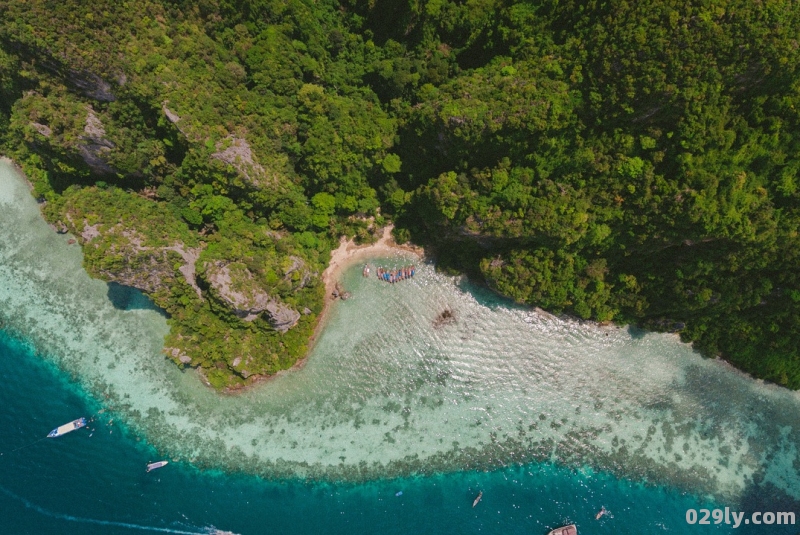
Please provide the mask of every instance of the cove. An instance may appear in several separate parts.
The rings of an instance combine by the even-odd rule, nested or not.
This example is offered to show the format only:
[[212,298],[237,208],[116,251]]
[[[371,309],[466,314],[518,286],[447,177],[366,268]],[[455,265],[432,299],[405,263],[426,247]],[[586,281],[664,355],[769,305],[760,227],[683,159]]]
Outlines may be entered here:
[[[421,266],[415,279],[391,286],[363,276],[358,265],[343,273],[343,284],[354,297],[336,304],[305,366],[236,396],[221,396],[202,385],[194,373],[180,371],[160,353],[168,319],[132,297],[111,302],[107,283],[89,278],[81,267],[81,250],[46,225],[22,178],[6,163],[0,165],[0,320],[8,331],[28,344],[124,422],[131,435],[145,438],[158,453],[199,468],[278,479],[358,482],[532,466],[554,466],[569,470],[585,470],[715,498],[733,506],[764,495],[790,501],[800,499],[797,459],[799,394],[750,379],[718,361],[703,359],[675,337],[560,319],[532,309],[516,307],[460,279],[437,274],[432,266]],[[444,308],[454,311],[456,322],[436,328],[434,321]],[[402,264],[403,258],[373,258],[382,265]]]

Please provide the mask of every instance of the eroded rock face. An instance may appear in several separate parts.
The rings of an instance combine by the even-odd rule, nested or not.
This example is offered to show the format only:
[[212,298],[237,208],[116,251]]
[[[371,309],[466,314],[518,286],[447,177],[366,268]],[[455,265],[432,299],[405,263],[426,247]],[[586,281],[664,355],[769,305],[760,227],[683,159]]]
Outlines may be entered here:
[[178,269],[186,281],[196,292],[199,298],[203,298],[200,288],[196,285],[195,272],[195,263],[200,253],[200,248],[191,249],[179,242],[166,247],[150,247],[143,245],[145,237],[135,231],[125,229],[121,224],[112,226],[101,233],[100,224],[91,225],[85,220],[77,225],[67,213],[66,220],[69,225],[59,222],[62,227],[77,234],[86,248],[88,254],[93,254],[94,250],[101,250],[104,258],[116,260],[108,263],[109,268],[96,270],[95,274],[105,280],[136,288],[151,295],[161,291],[165,291],[174,283],[176,275],[174,265],[179,261],[183,261]]
[[165,115],[170,122],[177,125],[177,124],[182,118],[170,110],[167,106],[167,102],[165,100],[162,104],[162,110]]
[[[136,255],[135,261],[132,257],[126,259],[127,265],[122,269],[102,272],[105,279],[138,289],[149,294],[153,294],[164,288],[168,287],[173,278],[170,259],[164,251],[153,251]],[[135,264],[134,268],[131,264]]]
[[268,319],[275,329],[281,332],[286,332],[296,324],[300,317],[300,313],[268,294],[257,282],[251,273],[244,264],[236,262],[226,264],[218,263],[205,265],[206,278],[212,289],[214,295],[230,307],[237,316],[247,321],[252,321],[262,313],[267,313]]
[[97,101],[106,102],[111,102],[117,99],[112,91],[111,85],[99,76],[87,70],[77,70],[71,69],[67,74],[66,78],[68,83],[79,90],[82,94]]
[[88,112],[86,122],[84,129],[84,143],[79,146],[78,150],[85,162],[95,173],[102,174],[116,174],[117,170],[110,166],[105,159],[110,151],[116,146],[104,136],[106,136],[105,129],[101,121],[97,116],[92,108],[88,106]]
[[115,282],[122,285],[136,288],[151,295],[161,291],[166,291],[175,281],[175,273],[173,265],[178,259],[176,253],[160,248],[141,248],[133,246],[111,247],[105,250],[104,255],[116,261],[109,264],[110,269],[98,269],[95,273],[105,280]]
[[258,286],[251,273],[244,264],[234,262],[228,264],[216,263],[210,266],[206,266],[207,279],[217,297],[231,307],[238,316],[251,320],[266,309],[271,300],[271,296]]
[[266,187],[271,186],[277,183],[276,177],[272,176],[261,164],[256,161],[250,146],[247,140],[232,135],[217,143],[216,150],[212,157],[234,167],[239,174],[243,177],[252,185],[256,187]]
[[284,272],[284,279],[291,280],[294,278],[295,273],[299,273],[298,278],[294,283],[297,289],[305,287],[315,275],[308,268],[304,260],[291,254],[288,258],[292,262],[291,266],[287,267]]
[[174,359],[176,359],[181,363],[185,365],[190,365],[192,362],[192,358],[187,355],[177,348],[165,348],[165,352],[169,355]]
[[34,129],[42,135],[48,138],[52,136],[52,129],[47,125],[35,122],[32,122],[31,125]]
[[176,113],[167,107],[169,101],[163,101],[162,104],[162,111],[167,119],[175,126],[182,135],[188,139],[197,139],[192,137],[185,127],[184,122],[181,122],[182,118]]
[[297,311],[288,306],[283,303],[275,301],[268,304],[267,308],[267,312],[269,315],[269,320],[275,329],[281,332],[286,332],[296,324],[300,318],[301,314]]

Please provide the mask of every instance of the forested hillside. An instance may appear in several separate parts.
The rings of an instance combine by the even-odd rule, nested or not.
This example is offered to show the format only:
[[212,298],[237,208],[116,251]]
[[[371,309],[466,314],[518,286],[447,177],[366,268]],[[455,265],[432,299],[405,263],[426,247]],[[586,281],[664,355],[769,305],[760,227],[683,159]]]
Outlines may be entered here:
[[800,388],[800,41],[800,10],[791,2],[644,0],[640,1],[360,0],[185,0],[62,2],[7,0],[0,4],[0,122],[4,152],[24,168],[55,227],[79,236],[91,274],[143,289],[170,314],[169,356],[182,365],[201,366],[214,386],[234,386],[287,367],[303,355],[322,305],[324,291],[319,276],[341,234],[367,241],[384,221],[394,221],[396,237],[429,246],[443,268],[466,272],[516,301],[588,319],[634,323],[651,329],[677,331],[708,356],[720,355],[752,374],[792,388]]

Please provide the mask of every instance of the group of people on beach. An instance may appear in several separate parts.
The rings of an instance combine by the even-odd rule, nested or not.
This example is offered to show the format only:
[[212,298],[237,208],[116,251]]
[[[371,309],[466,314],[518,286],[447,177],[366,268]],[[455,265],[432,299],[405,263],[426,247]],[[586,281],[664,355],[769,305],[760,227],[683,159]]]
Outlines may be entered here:
[[[414,265],[407,266],[397,269],[389,270],[379,267],[376,268],[376,273],[379,280],[391,283],[399,282],[410,278],[414,276],[416,269]],[[365,265],[364,272],[364,276],[369,275],[369,267]]]

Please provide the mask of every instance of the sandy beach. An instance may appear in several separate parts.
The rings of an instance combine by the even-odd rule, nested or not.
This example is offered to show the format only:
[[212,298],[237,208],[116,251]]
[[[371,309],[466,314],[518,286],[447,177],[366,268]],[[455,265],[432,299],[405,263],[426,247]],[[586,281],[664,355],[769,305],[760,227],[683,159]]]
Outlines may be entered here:
[[331,259],[329,265],[323,273],[322,278],[326,288],[326,295],[325,308],[321,314],[321,318],[325,316],[329,303],[334,300],[332,296],[340,273],[346,268],[363,259],[400,252],[410,253],[421,259],[424,255],[424,250],[420,247],[396,244],[392,237],[393,224],[383,228],[381,239],[372,244],[356,245],[353,239],[348,240],[342,237],[340,241],[340,246],[331,252]]
[[309,343],[308,354],[295,366],[302,366],[311,351],[318,336],[324,327],[332,302],[336,300],[334,293],[340,274],[347,268],[368,258],[394,254],[401,252],[415,256],[420,260],[424,258],[424,249],[418,246],[397,244],[392,237],[393,224],[383,228],[381,237],[376,243],[361,245],[357,245],[353,239],[341,238],[339,247],[331,252],[331,258],[328,266],[321,276],[325,286],[325,298],[322,312],[320,314],[317,325]]
[[292,367],[267,376],[251,376],[250,382],[246,385],[235,388],[227,388],[223,392],[230,394],[237,394],[275,378],[302,368],[313,350],[314,346],[326,324],[333,303],[337,298],[333,295],[342,272],[349,267],[368,258],[393,255],[401,252],[415,257],[420,260],[424,259],[424,249],[418,246],[397,244],[392,237],[393,224],[383,228],[381,237],[376,243],[361,245],[357,245],[354,240],[341,237],[339,247],[331,252],[331,258],[328,266],[322,274],[322,279],[325,285],[325,297],[323,307],[312,335],[308,343],[308,348],[304,357],[298,360]]

